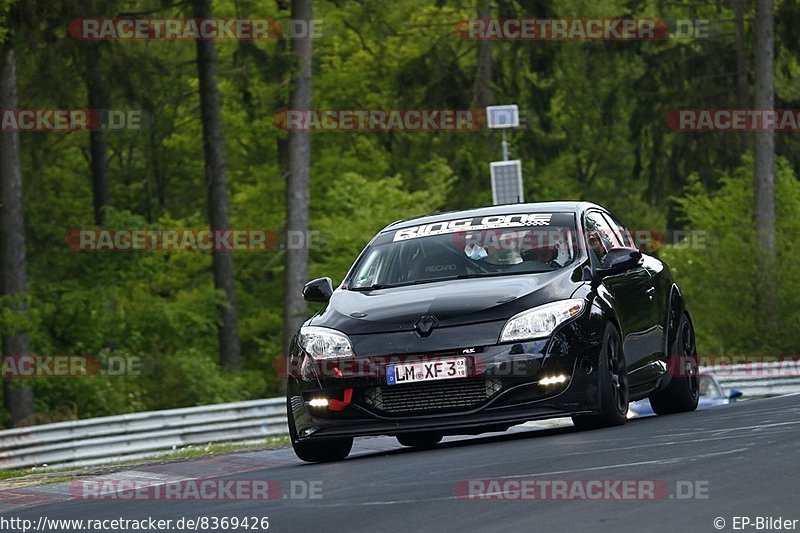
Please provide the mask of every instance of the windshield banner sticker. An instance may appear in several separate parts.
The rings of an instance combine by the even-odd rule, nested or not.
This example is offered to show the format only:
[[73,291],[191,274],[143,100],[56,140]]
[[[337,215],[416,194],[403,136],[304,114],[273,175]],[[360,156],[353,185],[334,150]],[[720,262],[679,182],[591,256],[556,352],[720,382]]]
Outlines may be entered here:
[[468,231],[503,228],[531,226],[548,226],[553,214],[531,213],[529,214],[518,214],[496,215],[439,222],[397,230],[393,238],[393,242],[423,237]]

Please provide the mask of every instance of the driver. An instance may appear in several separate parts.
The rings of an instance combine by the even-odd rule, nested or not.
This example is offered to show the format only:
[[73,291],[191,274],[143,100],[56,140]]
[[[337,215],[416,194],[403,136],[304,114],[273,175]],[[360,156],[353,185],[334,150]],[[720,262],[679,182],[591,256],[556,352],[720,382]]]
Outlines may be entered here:
[[568,237],[560,230],[547,230],[549,231],[535,232],[530,237],[531,247],[522,252],[523,259],[527,261],[531,260],[539,262],[554,268],[559,268],[568,262],[570,257],[570,251],[567,242]]
[[487,247],[487,262],[496,265],[515,265],[523,262],[521,251],[522,246],[527,230],[512,232],[504,232],[496,239],[492,246]]

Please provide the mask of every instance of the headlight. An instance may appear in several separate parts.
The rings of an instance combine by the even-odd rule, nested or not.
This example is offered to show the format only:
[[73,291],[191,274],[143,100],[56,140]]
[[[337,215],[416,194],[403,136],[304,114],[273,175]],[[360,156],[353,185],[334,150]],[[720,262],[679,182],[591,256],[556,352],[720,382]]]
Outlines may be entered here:
[[306,326],[301,328],[298,340],[300,346],[315,359],[328,359],[350,357],[354,356],[350,341],[346,335],[338,331],[322,327]]
[[555,328],[565,321],[578,315],[582,312],[585,306],[585,299],[568,299],[536,307],[515,315],[506,324],[501,333],[499,343],[536,339],[551,335]]

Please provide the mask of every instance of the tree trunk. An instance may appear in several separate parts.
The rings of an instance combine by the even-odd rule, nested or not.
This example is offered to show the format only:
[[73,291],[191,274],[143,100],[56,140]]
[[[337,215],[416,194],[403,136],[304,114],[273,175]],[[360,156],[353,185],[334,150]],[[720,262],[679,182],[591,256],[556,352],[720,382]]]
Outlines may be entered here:
[[[492,45],[492,41],[487,39],[477,40],[477,70],[476,77],[473,89],[473,106],[479,109],[484,109],[488,106],[494,104],[494,95],[491,87],[493,74]],[[490,0],[478,0],[478,14],[480,19],[486,19],[490,17]]]
[[[27,289],[26,270],[25,230],[22,200],[22,183],[19,133],[12,131],[0,131],[0,293],[5,297],[16,296],[23,297]],[[17,93],[16,64],[12,35],[8,33],[5,44],[0,45],[0,109],[14,109],[18,108]],[[11,424],[17,426],[34,415],[33,387],[20,384],[12,379],[6,379],[4,385],[4,406],[11,416]],[[18,331],[2,337],[2,355],[29,355],[30,351],[28,333]],[[20,303],[14,310],[19,313],[26,313],[26,304]]]
[[[109,192],[107,162],[107,142],[104,129],[96,128],[90,132],[91,177],[93,194],[94,217],[96,225],[101,226],[105,223],[105,216],[104,209],[109,203]],[[94,45],[89,48],[87,56],[87,87],[89,108],[98,111],[108,109],[108,101],[107,92],[100,68],[100,46]]]
[[[774,130],[755,132],[755,165],[754,180],[757,238],[758,248],[757,252],[759,280],[758,309],[760,323],[767,339],[774,338],[777,307],[776,254],[775,214],[774,156]],[[758,0],[756,4],[755,101],[755,108],[761,110],[772,110],[774,106],[774,33],[773,0]]]
[[[205,163],[205,168],[210,225],[213,230],[229,230],[228,204],[222,130],[221,108],[215,75],[217,58],[214,40],[197,40],[196,45]],[[227,304],[220,309],[220,322],[218,333],[221,366],[228,370],[238,370],[241,365],[241,354],[235,298],[235,288],[232,253],[228,251],[212,251],[215,288],[224,292]],[[195,18],[212,18],[211,0],[192,0]]]
[[[302,288],[308,277],[308,248],[305,242],[295,249],[290,249],[292,235],[307,235],[309,224],[309,171],[311,151],[311,133],[307,131],[289,131],[289,169],[286,187],[286,241],[284,280],[284,319],[283,342],[284,354],[288,354],[290,340],[304,320],[307,307],[301,295]],[[310,109],[312,92],[312,41],[310,35],[292,40],[292,50],[297,63],[294,75],[291,102],[291,109]],[[310,21],[312,16],[312,0],[293,0],[291,16],[293,20],[303,20]]]
[[745,7],[745,0],[732,0],[732,6],[734,14],[736,62],[737,96],[737,104],[739,108],[747,108],[749,104],[747,76],[746,65],[747,61],[746,57],[744,21]]

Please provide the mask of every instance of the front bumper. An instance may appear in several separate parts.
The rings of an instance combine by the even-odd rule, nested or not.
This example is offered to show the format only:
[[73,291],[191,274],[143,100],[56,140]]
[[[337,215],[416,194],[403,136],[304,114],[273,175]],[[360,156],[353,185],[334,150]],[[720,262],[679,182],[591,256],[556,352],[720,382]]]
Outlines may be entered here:
[[[430,431],[445,434],[471,434],[501,430],[526,421],[597,412],[599,408],[598,367],[602,327],[587,313],[561,327],[548,339],[519,343],[458,346],[457,341],[466,337],[452,331],[453,347],[419,356],[391,355],[363,357],[337,362],[318,362],[298,351],[294,351],[294,371],[290,373],[287,389],[290,410],[298,440],[377,435],[396,435],[409,432]],[[410,357],[426,361],[442,358],[463,357],[467,359],[468,377],[388,386],[384,369],[388,363],[407,362]],[[539,383],[542,377],[564,374],[570,378],[563,384],[543,385]],[[309,404],[314,399],[329,399],[336,409]],[[474,329],[470,341],[474,342]]]

